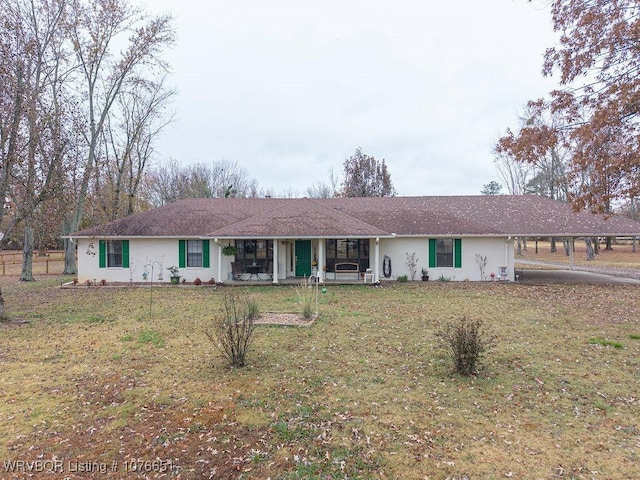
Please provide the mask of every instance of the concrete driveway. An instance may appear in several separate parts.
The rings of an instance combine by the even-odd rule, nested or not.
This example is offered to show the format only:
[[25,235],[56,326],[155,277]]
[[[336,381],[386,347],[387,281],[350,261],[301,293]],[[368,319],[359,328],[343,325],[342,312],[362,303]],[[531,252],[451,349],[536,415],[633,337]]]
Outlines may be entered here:
[[[640,276],[640,271],[626,271],[613,269],[599,268],[600,272],[589,271],[582,267],[577,266],[574,270],[567,269],[565,265],[553,264],[537,261],[516,261],[516,273],[520,275],[520,281],[527,283],[571,283],[594,284],[615,284],[640,285],[640,279],[634,277]],[[535,268],[530,269],[522,269],[522,264]],[[544,266],[552,268],[540,269],[535,269],[536,266]]]
[[640,280],[590,272],[565,270],[517,270],[519,274],[522,271],[521,280],[524,283],[571,283],[594,284],[629,284],[640,285]]

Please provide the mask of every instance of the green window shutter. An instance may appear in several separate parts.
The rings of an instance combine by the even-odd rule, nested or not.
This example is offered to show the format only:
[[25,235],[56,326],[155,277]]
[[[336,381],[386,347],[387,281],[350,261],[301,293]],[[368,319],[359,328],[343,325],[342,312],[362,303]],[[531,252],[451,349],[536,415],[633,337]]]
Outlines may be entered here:
[[179,258],[178,260],[179,264],[179,268],[185,268],[186,266],[186,241],[184,240],[179,240]]
[[106,268],[106,241],[104,240],[99,240],[99,268]]
[[454,267],[457,268],[461,268],[462,266],[462,250],[461,246],[462,240],[460,239],[454,239]]
[[428,251],[429,259],[429,268],[435,268],[436,266],[436,239],[429,239],[429,253]]
[[129,268],[130,263],[129,256],[129,240],[122,240],[122,267],[125,268]]
[[202,244],[203,258],[203,268],[209,268],[210,266],[210,241],[208,240],[203,240]]

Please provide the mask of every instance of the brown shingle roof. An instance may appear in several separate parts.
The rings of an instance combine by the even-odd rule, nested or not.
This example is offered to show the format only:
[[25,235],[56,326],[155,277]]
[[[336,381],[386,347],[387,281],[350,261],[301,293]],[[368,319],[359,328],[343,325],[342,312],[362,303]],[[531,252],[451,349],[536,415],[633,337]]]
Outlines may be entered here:
[[396,197],[382,197],[307,199],[236,198],[230,199],[188,199],[75,233],[74,237],[227,237],[234,238],[296,237],[326,237],[341,238],[349,236],[373,237],[394,234],[401,236],[588,236],[616,236],[640,235],[640,223],[618,216],[605,217],[585,212],[575,213],[568,204],[537,196],[505,196]]
[[271,209],[220,229],[210,232],[208,236],[217,237],[259,237],[321,237],[334,236],[368,237],[385,236],[389,233],[350,215],[330,207],[312,199],[304,198],[300,199],[294,199],[282,205],[278,205]]

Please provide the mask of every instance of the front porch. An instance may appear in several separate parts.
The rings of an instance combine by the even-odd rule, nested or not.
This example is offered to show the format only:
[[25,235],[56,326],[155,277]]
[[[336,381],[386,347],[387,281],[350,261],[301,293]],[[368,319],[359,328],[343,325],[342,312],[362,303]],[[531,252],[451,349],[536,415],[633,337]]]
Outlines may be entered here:
[[[217,278],[221,279],[225,284],[262,285],[268,282],[274,283],[297,284],[304,278],[319,277],[320,284],[340,284],[377,283],[380,278],[380,257],[379,238],[353,238],[341,239],[319,238],[290,239],[284,238],[262,239],[222,239],[218,238],[214,240],[218,247],[218,262],[219,268]],[[224,253],[232,250],[233,255]]]
[[[262,286],[273,285],[298,286],[305,279],[302,277],[288,277],[280,280],[276,283],[270,278],[265,277],[258,280],[254,278],[245,280],[225,280],[222,284],[230,286]],[[350,279],[346,278],[334,279],[325,279],[324,282],[320,283],[320,287],[334,285],[366,285],[370,286],[376,284],[369,280],[365,283],[363,279]]]

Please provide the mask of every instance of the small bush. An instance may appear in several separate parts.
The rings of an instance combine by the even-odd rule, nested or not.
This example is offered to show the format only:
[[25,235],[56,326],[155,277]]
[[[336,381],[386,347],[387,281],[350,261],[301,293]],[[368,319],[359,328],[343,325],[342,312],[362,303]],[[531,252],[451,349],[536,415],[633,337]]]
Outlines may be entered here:
[[483,329],[483,325],[481,320],[470,320],[464,316],[456,321],[451,322],[437,335],[443,342],[443,346],[449,354],[452,360],[454,372],[464,376],[468,376],[477,373],[481,357],[492,344],[492,340],[485,335]]
[[408,276],[406,275],[400,275],[402,276],[398,276],[397,279],[398,282],[407,282],[408,280]]
[[207,283],[210,285],[215,285],[216,282],[214,278],[213,277],[209,279]]
[[194,285],[201,285],[202,283],[201,279],[198,277],[197,276],[194,280]]
[[211,341],[218,345],[225,359],[234,367],[242,367],[246,365],[247,357],[253,338],[255,327],[254,321],[257,317],[259,312],[257,302],[247,295],[242,296],[236,292],[226,291],[223,297],[223,311],[214,321],[214,332],[204,332]]

